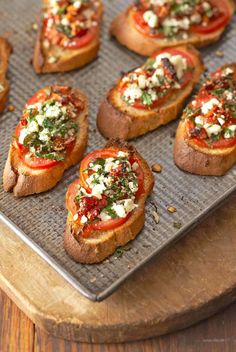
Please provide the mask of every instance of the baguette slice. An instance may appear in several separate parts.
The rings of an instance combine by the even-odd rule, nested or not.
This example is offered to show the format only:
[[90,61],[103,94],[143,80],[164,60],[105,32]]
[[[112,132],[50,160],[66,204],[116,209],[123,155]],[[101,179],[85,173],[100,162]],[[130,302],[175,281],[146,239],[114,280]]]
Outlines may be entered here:
[[12,48],[10,44],[7,40],[7,39],[0,37],[0,113],[4,110],[6,102],[7,102],[9,90],[9,82],[6,78],[9,62],[9,58],[12,52]]
[[[50,44],[50,46],[46,47],[43,45],[45,40],[43,30],[43,25],[40,25],[38,33],[34,52],[33,61],[33,66],[36,73],[41,74],[46,73],[61,72],[65,72],[73,70],[81,67],[86,65],[91,62],[97,57],[100,45],[100,30],[102,18],[103,10],[102,0],[98,0],[99,5],[98,10],[98,14],[99,22],[98,26],[97,31],[92,41],[88,44],[78,49],[69,49],[63,48],[57,45]],[[46,12],[50,4],[49,0],[43,0],[43,7]],[[50,61],[55,58],[54,62]]]
[[112,230],[102,231],[94,231],[90,233],[89,237],[83,237],[83,235],[76,227],[71,214],[69,212],[64,239],[64,246],[68,254],[77,262],[89,264],[98,263],[113,254],[116,249],[117,248],[126,244],[135,238],[144,226],[145,216],[145,203],[153,188],[154,182],[154,178],[150,168],[147,163],[133,147],[122,141],[118,140],[110,140],[105,146],[105,148],[115,150],[133,153],[137,159],[138,159],[144,173],[144,193],[139,197],[138,206],[131,214],[127,221],[122,225]]
[[3,186],[5,191],[8,192],[12,191],[16,197],[21,197],[47,191],[53,188],[61,179],[65,170],[78,163],[81,159],[87,145],[88,133],[88,124],[87,120],[88,114],[88,102],[86,97],[80,90],[76,89],[73,93],[81,104],[82,108],[81,111],[76,118],[75,123],[79,126],[76,138],[76,143],[71,152],[67,155],[65,159],[56,165],[46,169],[33,169],[29,167],[23,162],[14,137],[13,137],[5,167],[3,177]]
[[98,128],[104,137],[109,138],[121,138],[125,140],[129,140],[145,134],[163,125],[165,125],[177,118],[187,98],[191,93],[194,87],[198,82],[203,71],[204,67],[199,53],[195,48],[190,45],[186,45],[175,48],[181,51],[188,53],[192,59],[194,67],[193,78],[183,89],[174,91],[166,101],[153,109],[138,109],[128,105],[127,103],[122,100],[119,92],[116,86],[109,91],[105,98],[101,103],[97,118],[97,124]]
[[229,148],[217,149],[203,148],[196,145],[189,140],[186,128],[186,121],[181,121],[179,125],[177,130],[175,143],[174,150],[174,159],[177,166],[181,169],[190,173],[205,176],[223,176],[236,162],[236,146]]
[[[150,56],[158,49],[166,47],[173,47],[186,44],[193,44],[194,46],[201,47],[206,46],[219,40],[226,27],[224,26],[217,30],[211,33],[203,34],[191,33],[187,39],[182,39],[170,40],[167,38],[162,39],[150,37],[141,33],[137,30],[133,19],[131,15],[131,11],[132,5],[126,10],[118,15],[113,21],[110,27],[110,32],[120,43],[128,48],[133,51],[141,55]],[[229,15],[231,19],[235,11],[235,4],[233,0],[224,0],[226,5],[229,10]]]
[[[177,129],[175,142],[174,149],[174,159],[177,166],[181,169],[190,173],[199,175],[212,176],[221,176],[225,174],[236,162],[236,145],[222,148],[217,148],[205,147],[197,144],[190,138],[187,123],[188,120],[185,111]],[[231,64],[222,66],[221,69],[229,67],[236,72],[236,64]]]

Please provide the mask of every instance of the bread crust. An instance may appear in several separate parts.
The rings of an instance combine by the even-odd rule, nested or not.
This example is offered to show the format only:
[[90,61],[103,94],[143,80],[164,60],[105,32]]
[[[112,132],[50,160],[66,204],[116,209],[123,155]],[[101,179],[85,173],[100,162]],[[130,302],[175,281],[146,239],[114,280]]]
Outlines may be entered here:
[[[40,74],[47,73],[64,72],[71,71],[86,65],[93,61],[97,57],[100,45],[100,28],[102,20],[103,8],[102,1],[98,0],[100,4],[99,10],[99,17],[100,19],[97,32],[93,40],[87,45],[79,49],[65,49],[55,45],[51,46],[48,50],[43,47],[43,39],[44,41],[41,25],[39,26],[33,58],[33,66],[36,73]],[[49,56],[54,56],[59,59],[54,63],[49,63],[48,60]],[[48,0],[44,0],[44,7],[48,7]]]
[[190,173],[195,174],[209,176],[221,176],[225,174],[236,162],[236,147],[217,149],[204,148],[200,147],[195,144],[188,138],[185,120],[182,120],[179,125],[176,134],[176,138],[174,146],[174,160],[177,166],[181,169]]
[[87,120],[88,116],[88,102],[86,96],[78,89],[73,91],[73,92],[77,98],[83,101],[84,105],[84,109],[78,116],[77,123],[79,128],[75,146],[70,154],[69,154],[64,161],[51,168],[47,169],[34,170],[26,166],[22,161],[13,138],[10,148],[3,175],[3,187],[6,192],[12,191],[16,197],[21,197],[47,191],[53,188],[61,179],[65,170],[76,164],[81,160],[87,144],[88,136],[88,124]]
[[121,138],[127,140],[133,139],[168,123],[177,118],[184,105],[186,99],[191,93],[194,87],[198,82],[202,73],[204,68],[199,52],[193,47],[188,45],[178,47],[179,50],[186,52],[191,55],[195,70],[193,76],[193,78],[185,88],[178,92],[177,92],[170,97],[167,102],[154,109],[146,110],[137,109],[129,106],[124,102],[123,102],[117,89],[117,87],[112,88],[105,97],[100,106],[97,117],[97,126],[102,135],[107,138]]
[[129,219],[121,226],[109,231],[95,231],[87,238],[82,237],[80,233],[77,233],[73,222],[69,214],[67,221],[66,229],[64,237],[64,246],[68,254],[77,262],[89,264],[98,263],[113,254],[116,249],[117,248],[126,244],[135,238],[141,230],[144,224],[145,218],[145,203],[146,199],[152,191],[154,183],[154,178],[150,168],[146,162],[134,148],[123,142],[116,140],[108,143],[105,148],[117,149],[126,151],[131,150],[134,152],[139,161],[144,172],[144,185],[145,193],[139,198],[138,207],[133,212]]
[[[219,40],[220,37],[225,30],[226,26],[223,27],[213,33],[205,34],[192,34],[185,40],[177,40],[159,39],[146,36],[137,30],[130,14],[130,10],[132,6],[129,6],[127,10],[118,15],[112,22],[110,28],[110,32],[120,43],[128,48],[133,51],[141,55],[150,56],[158,49],[166,47],[173,47],[186,44],[191,44],[195,46],[200,47],[206,46]],[[225,0],[227,1],[230,13],[231,18],[235,11],[235,5],[233,0]]]
[[8,79],[7,81],[6,76],[9,64],[9,59],[12,52],[12,48],[10,44],[7,39],[0,37],[0,82],[3,88],[3,89],[0,93],[0,111],[1,113],[4,109],[8,98],[9,88],[10,85]]

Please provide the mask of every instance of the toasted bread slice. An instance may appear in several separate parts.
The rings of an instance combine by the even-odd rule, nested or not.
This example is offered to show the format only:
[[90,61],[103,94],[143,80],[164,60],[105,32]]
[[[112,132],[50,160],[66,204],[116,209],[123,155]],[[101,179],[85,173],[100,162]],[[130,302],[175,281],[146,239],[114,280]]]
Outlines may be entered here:
[[214,149],[200,147],[189,140],[186,128],[186,123],[183,119],[180,123],[177,130],[175,143],[174,150],[174,159],[177,166],[181,169],[188,172],[204,176],[221,176],[225,174],[236,162],[236,146],[228,148]]
[[204,68],[199,52],[193,47],[188,45],[188,46],[179,46],[177,49],[188,53],[191,57],[194,67],[193,78],[183,89],[174,91],[167,100],[156,108],[152,109],[138,109],[128,105],[121,98],[120,93],[116,86],[109,91],[106,97],[102,102],[98,113],[97,122],[98,128],[104,137],[109,138],[121,138],[127,140],[140,136],[161,126],[167,124],[171,121],[177,118],[187,98],[191,93],[194,87],[198,82],[202,73]]
[[[220,37],[224,31],[226,26],[224,26],[217,30],[211,33],[203,34],[191,33],[188,38],[183,40],[175,39],[171,40],[166,38],[164,39],[150,37],[139,32],[136,28],[130,10],[132,7],[131,5],[128,9],[116,17],[113,21],[110,28],[110,32],[120,43],[128,48],[133,51],[141,55],[150,56],[158,49],[166,47],[173,47],[186,44],[193,44],[194,46],[201,47],[206,46],[219,40]],[[225,0],[227,7],[228,5],[230,18],[232,17],[235,11],[235,5],[233,0]]]
[[8,70],[9,60],[10,55],[12,52],[12,48],[10,44],[7,40],[8,39],[2,38],[0,36],[0,111],[1,113],[4,109],[7,101],[9,90],[9,82],[6,78],[7,70]]
[[76,138],[76,143],[71,152],[67,155],[65,159],[56,165],[45,169],[33,169],[29,167],[23,162],[14,137],[13,137],[5,167],[3,177],[3,187],[6,192],[12,191],[16,197],[21,197],[37,193],[44,192],[53,188],[61,179],[65,170],[78,163],[81,159],[87,145],[88,133],[88,124],[87,120],[88,114],[88,102],[86,96],[78,89],[73,91],[73,93],[78,100],[83,104],[83,108],[76,118],[75,122],[78,126],[78,130]]
[[[236,162],[236,145],[225,146],[220,148],[218,145],[208,147],[194,142],[189,133],[188,118],[187,112],[184,110],[181,121],[177,129],[174,150],[174,159],[177,166],[183,170],[195,174],[209,176],[223,176]],[[224,131],[224,126],[228,126],[228,118],[223,115],[228,116],[229,112],[224,111],[225,104],[221,103],[222,96],[227,101],[228,98],[226,93],[230,86],[227,86],[227,82],[221,80],[219,73],[213,80],[213,84],[211,81],[212,78],[204,83],[199,92],[192,102],[190,102],[187,108],[193,109],[193,103],[199,97],[203,96],[203,103],[204,101],[205,93],[204,88],[210,94],[210,98],[218,99],[221,105],[223,110],[217,111],[213,111],[213,116],[210,109],[208,113],[210,120],[212,116],[223,118],[223,120],[212,122],[213,124],[218,123],[221,125],[221,131]],[[218,72],[225,70],[232,70],[231,74],[236,75],[236,63],[224,65],[214,72],[212,74],[213,78]],[[194,108],[195,114],[201,117],[205,115],[199,109]],[[218,87],[223,87],[223,94],[222,92],[217,96],[212,92],[217,91]],[[232,102],[231,98],[235,99],[233,91],[232,95],[229,99],[228,103],[231,104]],[[235,80],[234,76],[229,76],[229,80],[233,83]],[[225,118],[227,119],[224,123]],[[234,138],[236,139],[236,134]]]
[[121,151],[134,153],[140,164],[144,174],[144,192],[140,197],[138,201],[138,206],[131,214],[131,215],[124,224],[111,230],[103,231],[94,231],[89,234],[89,237],[83,237],[83,233],[77,230],[70,212],[68,216],[64,240],[64,245],[67,252],[75,261],[88,264],[99,263],[112,254],[117,248],[126,244],[135,238],[141,230],[144,224],[145,218],[145,204],[146,200],[153,188],[154,182],[154,178],[150,168],[146,162],[134,148],[123,142],[118,140],[114,140],[109,142],[105,147]]
[[[44,39],[45,41],[42,25],[39,26],[39,29],[36,42],[33,59],[33,65],[35,72],[39,74],[43,73],[64,72],[70,71],[81,67],[93,61],[97,57],[100,45],[100,28],[102,19],[103,9],[102,1],[98,0],[99,4],[98,11],[99,24],[97,28],[96,34],[94,36],[93,40],[86,45],[78,49],[68,49],[55,45],[50,44],[48,48],[44,46]],[[44,8],[46,12],[49,5],[49,0],[43,0]]]

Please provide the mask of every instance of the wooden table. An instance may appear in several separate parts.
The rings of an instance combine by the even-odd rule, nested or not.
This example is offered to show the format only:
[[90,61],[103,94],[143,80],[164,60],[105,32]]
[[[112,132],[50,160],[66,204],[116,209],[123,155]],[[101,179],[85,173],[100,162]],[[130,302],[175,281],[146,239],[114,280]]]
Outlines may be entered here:
[[0,293],[0,352],[85,352],[232,352],[236,351],[236,303],[228,307],[227,309],[213,317],[197,325],[180,332],[166,336],[134,343],[106,345],[93,345],[73,343],[49,336],[34,325],[1,290]]

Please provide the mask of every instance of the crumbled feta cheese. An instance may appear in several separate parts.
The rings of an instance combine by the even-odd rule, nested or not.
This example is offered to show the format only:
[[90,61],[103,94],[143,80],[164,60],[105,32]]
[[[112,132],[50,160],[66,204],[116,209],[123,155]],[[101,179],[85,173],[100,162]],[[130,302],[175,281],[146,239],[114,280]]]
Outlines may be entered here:
[[44,116],[42,115],[37,115],[35,118],[35,119],[37,122],[39,126],[43,126],[44,118]]
[[227,76],[233,73],[234,72],[233,69],[232,69],[228,67],[224,69],[223,72],[223,76]]
[[132,165],[132,170],[135,171],[139,168],[139,164],[136,162],[135,161]]
[[153,11],[149,10],[145,12],[144,11],[143,17],[144,21],[148,24],[148,26],[152,28],[156,28],[158,24],[158,18],[157,16]]
[[224,134],[224,137],[227,139],[231,138],[235,136],[236,129],[236,125],[232,125],[228,127],[227,128],[227,129]]
[[205,1],[205,2],[202,3],[202,8],[203,6],[204,11],[207,11],[211,9],[211,7],[209,3]]
[[226,90],[225,95],[228,100],[232,100],[233,98],[233,93],[229,91],[227,91]]
[[[187,60],[183,57],[180,55],[172,55],[169,53],[164,53],[157,55],[155,60],[156,60],[153,66],[156,68],[161,64],[163,58],[168,58],[173,65],[174,65],[177,75],[178,79],[181,79],[183,75],[183,73],[187,68]],[[164,72],[163,73],[164,75]]]
[[99,199],[103,198],[102,197],[103,192],[107,189],[106,188],[104,184],[103,183],[99,184],[94,185],[94,187],[92,189],[92,195]]
[[175,67],[178,79],[181,79],[185,70],[187,69],[187,60],[180,55],[175,55],[170,58],[170,61],[174,66]]
[[65,17],[61,20],[61,24],[64,26],[68,26],[70,24],[69,20]]
[[221,126],[224,125],[225,122],[224,117],[223,115],[217,118],[217,119]]
[[112,217],[106,213],[107,212],[102,211],[99,216],[99,218],[103,221],[107,221],[112,219]]
[[75,214],[73,217],[73,220],[76,221],[77,221],[79,216],[77,215],[79,214]]
[[128,101],[130,104],[134,103],[136,99],[140,99],[142,95],[142,91],[137,85],[133,84],[132,83],[124,92],[124,99]]
[[48,129],[44,129],[43,131],[39,133],[39,139],[44,142],[48,142],[50,140],[50,136],[49,131]]
[[124,205],[120,204],[115,204],[117,203],[113,204],[112,209],[116,212],[117,216],[121,218],[125,218],[127,214],[126,213]]
[[220,126],[217,124],[212,124],[214,125],[209,124],[205,124],[204,127],[208,135],[208,137],[211,137],[213,135],[218,135],[222,130],[221,126]]
[[204,118],[201,116],[196,116],[195,119],[195,123],[198,125],[202,126],[204,123]]
[[190,27],[190,21],[188,17],[184,17],[184,18],[179,20],[175,18],[169,18],[167,17],[162,23],[164,27],[176,27],[178,29],[183,29],[188,30]]
[[129,186],[130,190],[134,193],[137,192],[138,188],[138,185],[133,182],[129,182]]
[[20,133],[19,140],[19,142],[22,146],[24,144],[24,140],[25,138],[28,134],[27,129],[25,128],[23,128]]
[[126,213],[127,214],[134,210],[137,206],[132,199],[128,199],[124,200],[124,206]]
[[119,151],[117,155],[119,156],[117,157],[123,158],[127,158],[128,157],[128,153],[127,152]]
[[80,8],[82,4],[82,0],[78,0],[74,2],[73,5],[76,9],[80,9]]
[[202,105],[201,110],[203,114],[206,114],[213,109],[214,106],[219,106],[217,107],[221,106],[221,105],[220,101],[215,98],[212,98],[212,99]]
[[140,75],[138,78],[138,84],[141,89],[144,89],[147,85],[148,81],[147,81],[145,76],[144,75]]
[[27,126],[27,132],[30,133],[38,132],[39,131],[39,127],[37,123],[35,121],[31,121]]
[[191,23],[198,24],[201,22],[202,18],[200,14],[196,13],[197,14],[193,14],[190,19],[191,19]]
[[52,117],[59,117],[61,113],[61,111],[60,106],[59,106],[55,104],[56,105],[50,106],[48,107],[45,112],[45,116],[49,118]]
[[84,215],[81,217],[81,221],[80,219],[81,224],[84,224],[88,222],[88,218]]

